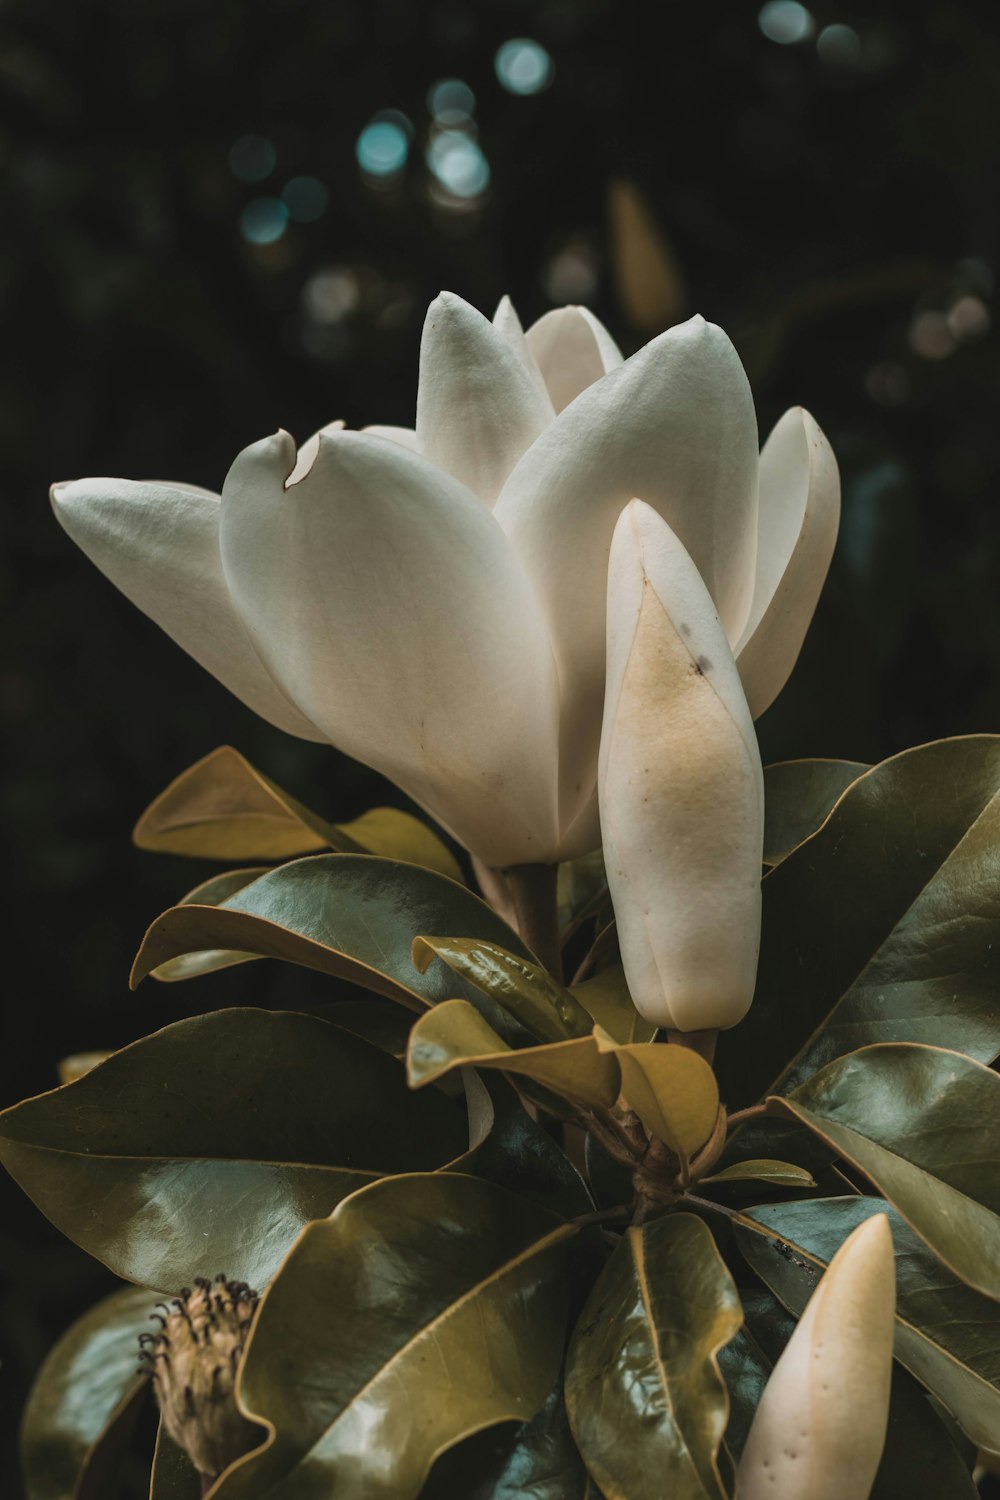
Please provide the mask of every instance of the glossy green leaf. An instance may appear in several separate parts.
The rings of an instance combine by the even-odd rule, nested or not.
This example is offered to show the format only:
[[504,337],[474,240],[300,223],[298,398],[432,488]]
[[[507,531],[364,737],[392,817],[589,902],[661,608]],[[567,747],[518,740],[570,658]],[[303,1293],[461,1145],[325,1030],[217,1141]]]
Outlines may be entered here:
[[599,1030],[596,1035],[600,1047],[613,1053],[620,1067],[622,1094],[650,1134],[666,1144],[682,1158],[690,1157],[710,1136],[717,1121],[719,1109],[718,1089],[712,1068],[699,1054],[686,1046],[661,1043],[616,1044]]
[[855,1227],[873,1213],[888,1212],[896,1251],[897,1297],[896,1358],[951,1411],[967,1435],[980,1446],[996,1446],[1000,1438],[1000,1305],[980,1295],[949,1274],[894,1209],[879,1198],[854,1196],[767,1205],[743,1211],[734,1226],[737,1245],[751,1266],[793,1314],[800,1313],[825,1266]]
[[702,1185],[752,1181],[762,1182],[776,1187],[809,1188],[815,1187],[815,1181],[810,1173],[803,1168],[794,1164],[770,1159],[751,1159],[736,1163],[700,1180]]
[[224,1272],[259,1288],[266,1283],[304,1223],[328,1214],[341,1199],[379,1174],[439,1167],[467,1148],[466,1111],[435,1090],[409,1091],[401,1065],[358,1038],[316,1017],[237,1008],[181,1021],[120,1051],[74,1083],[15,1106],[0,1115],[0,1159],[37,1205],[70,1238],[129,1280],[173,1292],[196,1276]]
[[[388,1178],[344,1201],[328,1219],[305,1229],[262,1303],[240,1378],[241,1404],[269,1427],[268,1444],[227,1473],[215,1489],[219,1500],[327,1499],[334,1492],[354,1500],[414,1500],[436,1456],[467,1435],[504,1420],[530,1420],[544,1403],[560,1367],[567,1309],[566,1249],[576,1229],[527,1201],[475,1177],[441,1173]],[[288,1350],[294,1351],[294,1378],[288,1378]]]
[[156,1297],[147,1290],[130,1288],[113,1292],[79,1318],[51,1349],[36,1378],[22,1419],[21,1446],[27,1500],[104,1500],[113,1487],[115,1466],[119,1451],[131,1432],[138,1402],[146,1395],[148,1382],[138,1374],[139,1333],[147,1331]]
[[[848,788],[821,829],[769,874],[763,883],[763,931],[757,989],[753,1006],[739,1026],[721,1034],[716,1062],[722,1096],[735,1109],[769,1093],[788,1092],[832,1058],[877,1041],[913,1041],[949,1047],[988,1063],[1000,1052],[1000,906],[996,899],[996,851],[1000,837],[1000,736],[974,736],[938,742],[901,753],[864,774]],[[756,1135],[745,1143],[748,1154],[770,1155]]]
[[[192,954],[183,954],[162,964],[151,972],[151,977],[163,982],[176,982],[255,960],[256,954],[225,950],[209,950]],[[265,874],[269,873],[271,866],[250,866],[221,873],[201,882],[181,898],[179,905],[218,906]]]
[[831,1063],[788,1097],[771,1103],[808,1128],[870,1179],[949,1268],[971,1287],[1000,1300],[1000,1075],[959,1053],[904,1043],[868,1047]]
[[[946,1427],[934,1411],[920,1385],[897,1363],[893,1369],[888,1427],[882,1460],[870,1495],[871,1500],[976,1500],[977,1492],[970,1473]],[[751,1288],[742,1293],[746,1326],[719,1358],[728,1379],[732,1405],[727,1441],[737,1459],[770,1368],[776,1363],[795,1326],[795,1320],[769,1291]],[[730,1355],[742,1343],[751,1345],[753,1352],[741,1368]]]
[[415,816],[390,808],[376,808],[347,824],[332,824],[316,815],[260,773],[234,747],[222,746],[182,773],[145,809],[134,830],[133,839],[141,849],[229,861],[278,861],[328,848],[338,852],[372,854],[425,866],[460,881],[459,865],[439,837]]
[[421,1500],[597,1500],[570,1432],[560,1378],[539,1413],[530,1421],[508,1430],[490,1429],[448,1451],[435,1465],[421,1495]]
[[499,1074],[478,1073],[470,1069],[463,1076],[469,1119],[470,1149],[444,1169],[478,1176],[518,1194],[548,1210],[569,1218],[589,1213],[596,1206],[581,1175],[546,1129],[526,1111],[524,1104],[508,1081]]
[[802,759],[771,764],[764,768],[765,822],[763,861],[766,865],[777,865],[822,825],[845,790],[871,767],[866,763],[833,759]]
[[542,1041],[553,1042],[589,1035],[592,1028],[591,1018],[569,991],[561,985],[536,963],[493,943],[476,938],[416,936],[412,946],[413,964],[425,974],[437,958],[460,977],[487,995]]
[[132,986],[168,959],[222,948],[287,960],[356,983],[419,1011],[440,1000],[458,997],[470,999],[505,1036],[515,1029],[477,987],[436,964],[423,976],[411,962],[411,946],[415,932],[450,929],[478,933],[484,941],[504,945],[520,958],[531,958],[518,937],[484,902],[451,880],[413,865],[366,856],[330,855],[297,860],[275,869],[218,906],[178,905],[159,916],[147,932],[133,969]]
[[161,1423],[157,1435],[152,1468],[149,1500],[199,1500],[203,1493],[200,1477],[185,1453],[172,1441]]
[[589,1036],[512,1050],[467,1001],[457,1000],[440,1003],[418,1019],[411,1031],[407,1055],[407,1074],[411,1087],[420,1087],[453,1070],[468,1066],[502,1071],[531,1080],[583,1107],[611,1106],[619,1095],[620,1074],[614,1055],[600,1051],[594,1038]]
[[566,1376],[566,1403],[572,1430],[588,1469],[603,1491],[619,1500],[726,1500],[716,1458],[727,1420],[727,1395],[716,1357],[741,1326],[742,1312],[738,1292],[704,1223],[690,1214],[670,1214],[626,1231],[594,1287],[571,1339]]
[[571,992],[597,1025],[601,1026],[616,1042],[623,1044],[652,1041],[657,1028],[642,1017],[635,1007],[627,986],[622,965],[615,962],[595,976],[572,987]]

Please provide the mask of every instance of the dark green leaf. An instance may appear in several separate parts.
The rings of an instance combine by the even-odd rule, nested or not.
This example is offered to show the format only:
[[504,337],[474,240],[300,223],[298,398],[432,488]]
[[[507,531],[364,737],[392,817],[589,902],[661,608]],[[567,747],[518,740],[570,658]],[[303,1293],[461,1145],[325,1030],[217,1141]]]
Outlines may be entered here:
[[775,763],[764,768],[765,809],[764,864],[777,865],[821,826],[844,791],[870,767],[865,763],[832,759],[805,759]]
[[[849,787],[821,829],[765,878],[762,942],[757,991],[752,1009],[738,1027],[721,1035],[716,1067],[723,1099],[734,1109],[771,1092],[787,1092],[832,1058],[877,1041],[914,1041],[949,1047],[988,1063],[1000,1052],[1000,905],[997,901],[997,850],[1000,836],[1000,736],[975,736],[934,743],[904,752],[874,768]],[[774,1154],[757,1135],[744,1149],[754,1155]]]
[[273,1435],[264,1448],[220,1480],[217,1500],[265,1499],[325,1500],[339,1492],[359,1500],[414,1500],[436,1456],[465,1436],[501,1421],[531,1419],[545,1401],[561,1364],[567,1305],[566,1250],[575,1228],[523,1199],[475,1177],[441,1173],[389,1178],[343,1202],[328,1219],[304,1230],[262,1304],[240,1379],[240,1399],[247,1410],[271,1425]]
[[414,938],[412,954],[414,964],[424,974],[438,958],[457,975],[487,995],[543,1042],[558,1042],[589,1035],[592,1029],[591,1017],[569,991],[537,964],[494,944],[475,938],[424,936]]
[[868,1047],[828,1065],[788,1097],[772,1104],[806,1126],[874,1183],[945,1264],[973,1288],[1000,1300],[1000,1075],[959,1053],[905,1043]]
[[212,949],[224,949],[283,959],[349,980],[419,1011],[441,999],[468,998],[507,1039],[529,1037],[475,986],[436,964],[422,976],[410,961],[412,940],[421,931],[462,931],[507,948],[524,960],[531,956],[515,933],[481,900],[450,879],[413,865],[357,855],[326,855],[295,861],[277,868],[218,906],[179,905],[165,912],[148,930],[133,969],[132,986],[167,960]]
[[797,1165],[769,1159],[752,1159],[736,1163],[700,1180],[703,1185],[753,1181],[757,1181],[776,1186],[806,1188],[815,1187],[815,1181],[809,1172]]
[[[150,976],[162,982],[177,982],[254,960],[256,954],[225,950],[208,950],[193,954],[183,954],[162,964],[152,971]],[[269,873],[271,866],[254,866],[221,873],[200,883],[181,898],[179,905],[218,906],[265,874]]]
[[626,1232],[593,1289],[572,1337],[567,1365],[566,1402],[573,1434],[590,1472],[606,1494],[625,1500],[725,1500],[716,1457],[727,1419],[727,1394],[717,1361],[718,1352],[735,1335],[743,1319],[739,1296],[706,1225],[690,1214],[671,1214]]
[[78,1319],[53,1347],[36,1377],[23,1418],[21,1441],[27,1500],[104,1500],[113,1487],[115,1468],[122,1448],[129,1438],[140,1401],[146,1396],[148,1382],[137,1374],[139,1363],[138,1333],[148,1331],[155,1298],[148,1290],[129,1288],[113,1292]]
[[149,1500],[199,1500],[203,1492],[199,1475],[184,1452],[174,1444],[161,1423],[157,1435],[151,1479]]
[[344,1196],[383,1173],[438,1167],[466,1148],[465,1111],[435,1090],[408,1091],[401,1064],[356,1037],[312,1016],[233,1009],[179,1022],[121,1051],[70,1085],[15,1106],[0,1116],[0,1159],[45,1214],[66,1234],[125,1278],[168,1291],[221,1271],[259,1287],[266,1283],[304,1223],[327,1214]]
[[561,1378],[535,1418],[512,1429],[482,1433],[447,1452],[435,1465],[421,1495],[421,1500],[532,1500],[597,1500],[571,1435],[564,1407]]
[[897,1310],[896,1358],[952,1412],[968,1436],[981,1446],[1000,1446],[1000,1305],[977,1294],[948,1273],[890,1205],[875,1197],[841,1197],[769,1205],[745,1211],[735,1224],[736,1241],[746,1260],[791,1311],[800,1314],[821,1272],[853,1229],[873,1213],[888,1212],[896,1250]]
[[471,1174],[495,1183],[569,1219],[592,1211],[595,1205],[581,1176],[551,1135],[529,1114],[508,1081],[496,1075],[481,1075],[472,1070],[463,1075],[469,1111],[470,1150],[448,1166],[448,1170]]

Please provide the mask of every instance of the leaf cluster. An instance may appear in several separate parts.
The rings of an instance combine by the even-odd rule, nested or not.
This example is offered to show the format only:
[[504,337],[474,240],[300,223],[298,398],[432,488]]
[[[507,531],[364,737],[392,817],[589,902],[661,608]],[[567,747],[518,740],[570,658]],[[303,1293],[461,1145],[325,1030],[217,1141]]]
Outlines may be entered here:
[[888,1211],[897,1253],[898,1311],[890,1430],[874,1500],[972,1498],[975,1450],[1000,1450],[1000,1079],[991,1066],[1000,1051],[1000,737],[977,736],[924,745],[872,768],[823,760],[770,767],[759,990],[748,1018],[710,1049],[656,1036],[634,1009],[623,978],[600,861],[591,856],[559,871],[560,919],[573,981],[548,973],[514,930],[463,882],[461,866],[439,836],[413,817],[381,808],[347,825],[327,824],[224,747],[183,775],[143,815],[135,834],[142,847],[231,862],[153,922],[132,975],[167,982],[270,957],[325,976],[312,1012],[236,1008],[183,1019],[114,1053],[66,1060],[62,1086],[0,1114],[0,1159],[50,1220],[124,1282],[66,1333],[41,1370],[23,1425],[28,1500],[106,1497],[149,1386],[135,1355],[157,1298],[224,1271],[264,1293],[236,1378],[240,1408],[259,1428],[259,1445],[205,1484],[161,1429],[150,1477],[154,1500],[356,1497],[576,1500],[726,1500],[760,1392],[825,1265],[863,1218]]

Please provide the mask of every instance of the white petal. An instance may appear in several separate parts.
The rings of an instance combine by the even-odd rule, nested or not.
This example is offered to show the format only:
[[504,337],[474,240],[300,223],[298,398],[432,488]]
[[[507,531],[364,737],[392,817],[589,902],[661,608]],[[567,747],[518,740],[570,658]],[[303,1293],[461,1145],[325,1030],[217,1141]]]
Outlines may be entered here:
[[493,325],[496,331],[514,352],[529,374],[546,407],[550,403],[545,381],[530,349],[519,317],[509,296],[505,295],[499,302],[494,314]]
[[286,732],[309,740],[323,741],[326,736],[309,721],[266,670],[227,591],[219,554],[220,498],[211,492],[188,486],[100,478],[53,485],[53,509],[62,526],[98,568],[135,604],[249,707]]
[[342,419],[338,419],[315,431],[298,449],[295,465],[287,480],[289,484],[296,483],[308,473],[318,454],[321,437],[344,428],[345,424]]
[[603,325],[585,307],[567,306],[546,313],[532,325],[525,336],[527,345],[541,372],[556,412],[560,412],[586,388],[622,363],[621,353]]
[[390,425],[371,424],[361,429],[363,433],[372,436],[376,436],[396,442],[418,453],[419,447],[416,431],[413,429]]
[[490,508],[514,465],[554,417],[553,409],[509,344],[478,311],[452,293],[441,293],[428,310],[421,345],[416,427],[421,453],[466,485]]
[[557,839],[555,805],[557,699],[553,658],[530,586],[494,518],[468,490],[401,445],[347,432],[323,439],[317,461],[299,485],[283,488],[295,455],[285,435],[256,444],[240,455],[225,482],[222,505],[222,554],[229,587],[266,661],[336,745],[391,778],[484,861],[496,866],[551,858]]
[[599,783],[604,852],[626,978],[637,1009],[655,1024],[686,1031],[733,1026],[749,1008],[754,986],[760,933],[760,874],[763,832],[763,781],[756,739],[733,657],[717,613],[692,561],[668,525],[649,506],[634,500],[621,516],[612,543],[608,587],[608,666]]
[[895,1276],[892,1238],[886,1214],[876,1214],[861,1224],[843,1244],[827,1268],[767,1383],[750,1430],[736,1475],[739,1500],[868,1500],[883,1450],[888,1419],[895,1309]]
[[761,452],[756,582],[751,613],[736,650],[741,675],[754,718],[764,712],[784,686],[794,666],[817,603],[835,547],[840,515],[840,481],[835,457],[820,428],[803,408],[792,408],[776,425]]
[[737,639],[748,614],[753,589],[757,517],[757,438],[752,396],[736,352],[723,331],[697,318],[665,333],[580,395],[543,434],[513,472],[498,501],[495,514],[524,562],[546,609],[559,667],[562,696],[562,822],[567,829],[593,794],[604,683],[605,599],[608,553],[613,527],[623,507],[635,496],[647,501],[668,521],[690,553],[717,604],[730,640]]

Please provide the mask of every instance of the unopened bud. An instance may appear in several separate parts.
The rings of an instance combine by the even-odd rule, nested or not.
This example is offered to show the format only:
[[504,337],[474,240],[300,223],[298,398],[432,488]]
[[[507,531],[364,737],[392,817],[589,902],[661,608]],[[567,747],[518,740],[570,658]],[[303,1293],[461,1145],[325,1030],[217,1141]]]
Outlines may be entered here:
[[235,1400],[235,1377],[258,1302],[258,1294],[242,1282],[231,1282],[222,1274],[212,1282],[199,1277],[193,1290],[185,1287],[179,1297],[158,1304],[152,1319],[160,1324],[159,1332],[139,1336],[143,1348],[140,1357],[149,1364],[164,1426],[171,1439],[185,1451],[200,1474],[215,1477],[261,1442],[261,1430],[240,1413]]

